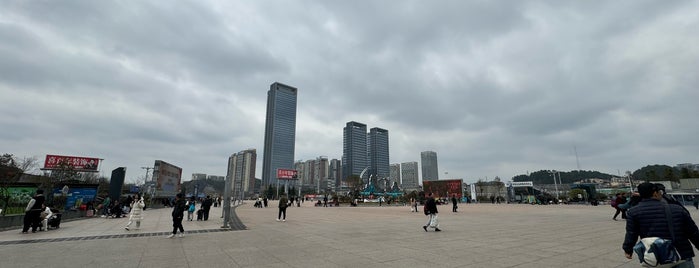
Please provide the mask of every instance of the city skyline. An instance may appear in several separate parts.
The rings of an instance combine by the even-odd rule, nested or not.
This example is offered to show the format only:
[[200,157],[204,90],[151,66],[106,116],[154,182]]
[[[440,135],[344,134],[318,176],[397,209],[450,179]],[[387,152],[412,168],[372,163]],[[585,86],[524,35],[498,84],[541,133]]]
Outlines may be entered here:
[[[264,158],[267,87],[276,80],[299,88],[293,161],[319,157],[342,158],[342,126],[352,120],[390,130],[390,163],[420,162],[419,153],[428,150],[439,152],[439,175],[471,182],[497,176],[506,181],[514,176],[540,170],[594,170],[618,176],[652,164],[697,163],[699,127],[692,123],[699,112],[696,69],[699,61],[699,1],[652,2],[480,2],[460,1],[434,2],[406,1],[399,6],[385,2],[302,1],[292,4],[257,2],[228,2],[212,0],[173,4],[165,2],[65,2],[7,1],[0,13],[0,149],[19,158],[36,156],[41,163],[47,154],[102,158],[99,175],[107,177],[116,167],[127,167],[126,182],[141,178],[157,159],[182,167],[182,173],[225,174],[230,154],[252,147]],[[263,164],[260,158],[257,177],[263,178]]]

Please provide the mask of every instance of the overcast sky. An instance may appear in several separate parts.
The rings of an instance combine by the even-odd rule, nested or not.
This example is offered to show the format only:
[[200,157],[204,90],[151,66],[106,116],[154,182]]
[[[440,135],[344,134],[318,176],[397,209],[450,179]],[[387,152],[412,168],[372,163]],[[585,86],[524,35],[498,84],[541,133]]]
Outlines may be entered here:
[[261,177],[266,101],[269,85],[276,81],[298,87],[296,160],[307,160],[322,156],[342,158],[342,128],[350,120],[389,130],[390,163],[420,161],[420,151],[437,151],[440,178],[462,178],[468,182],[499,177],[506,181],[519,174],[546,169],[567,171],[581,169],[616,174],[654,164],[699,163],[699,105],[699,1],[628,1],[158,1],[3,1],[0,11],[0,153],[38,157],[43,164],[46,153],[104,158],[101,173],[107,177],[115,167],[127,166],[127,181],[145,175],[143,168],[158,159],[183,167],[183,180],[190,180],[192,172],[225,176],[228,156],[251,147],[258,151],[257,178]]

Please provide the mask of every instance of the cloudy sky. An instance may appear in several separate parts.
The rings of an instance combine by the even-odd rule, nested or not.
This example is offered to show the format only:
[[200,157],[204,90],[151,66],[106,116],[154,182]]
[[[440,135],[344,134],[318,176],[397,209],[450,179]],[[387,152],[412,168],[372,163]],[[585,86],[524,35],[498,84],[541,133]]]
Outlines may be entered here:
[[296,159],[305,160],[321,156],[342,158],[342,129],[348,120],[390,130],[390,163],[420,161],[420,151],[437,151],[440,176],[474,181],[498,176],[506,181],[513,176],[543,169],[568,171],[580,168],[615,174],[653,164],[699,163],[699,128],[697,124],[699,87],[699,1],[242,1],[3,1],[0,17],[0,153],[38,157],[43,162],[46,153],[104,158],[101,170],[107,177],[115,167],[126,166],[129,180],[146,175],[142,168],[160,159],[182,167],[184,181],[194,173],[225,175],[227,159],[231,154],[251,147],[258,150],[258,178],[261,173],[267,90],[275,80],[298,88]]

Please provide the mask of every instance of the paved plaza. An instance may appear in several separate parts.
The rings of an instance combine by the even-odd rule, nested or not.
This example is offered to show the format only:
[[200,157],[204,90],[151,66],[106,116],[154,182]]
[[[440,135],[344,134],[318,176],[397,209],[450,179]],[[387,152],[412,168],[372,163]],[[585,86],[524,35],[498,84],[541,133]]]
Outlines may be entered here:
[[[238,219],[230,229],[222,229],[221,208],[212,208],[209,221],[185,221],[184,226],[187,233],[184,238],[164,238],[171,230],[170,209],[146,210],[141,230],[124,231],[127,219],[92,218],[63,222],[60,229],[21,235],[19,229],[0,232],[0,256],[3,267],[306,267],[587,267],[639,267],[637,260],[625,260],[621,247],[624,234],[624,221],[611,221],[614,210],[610,206],[562,205],[540,206],[513,204],[461,204],[458,213],[452,213],[450,205],[439,206],[442,232],[424,232],[421,227],[427,220],[422,213],[411,213],[408,206],[358,207],[314,207],[311,202],[306,202],[300,207],[289,207],[287,222],[275,222],[277,214],[276,203],[272,201],[269,208],[253,208],[253,202],[248,201],[234,209]],[[692,216],[696,219],[699,213],[691,207]]]

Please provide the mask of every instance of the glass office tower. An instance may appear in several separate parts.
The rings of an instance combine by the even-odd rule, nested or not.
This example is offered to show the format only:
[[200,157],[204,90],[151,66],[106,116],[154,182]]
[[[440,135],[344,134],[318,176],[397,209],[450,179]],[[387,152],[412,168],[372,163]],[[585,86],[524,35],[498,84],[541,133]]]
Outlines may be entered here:
[[265,188],[268,185],[277,183],[277,169],[294,169],[295,139],[296,116],[297,100],[297,88],[292,87],[281,83],[275,82],[270,87],[268,94],[264,146],[262,181]]

